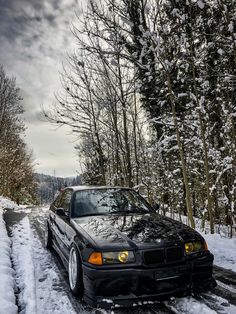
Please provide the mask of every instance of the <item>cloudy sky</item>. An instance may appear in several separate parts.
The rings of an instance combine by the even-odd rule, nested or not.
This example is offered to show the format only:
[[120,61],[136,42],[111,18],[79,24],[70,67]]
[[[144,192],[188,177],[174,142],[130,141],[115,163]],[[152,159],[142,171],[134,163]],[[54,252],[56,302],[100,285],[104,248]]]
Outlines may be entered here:
[[51,174],[56,173],[57,176],[67,176],[76,175],[76,171],[80,170],[78,159],[75,152],[73,138],[69,135],[70,131],[64,127],[55,130],[55,127],[41,120],[41,108],[42,104],[46,108],[55,101],[54,94],[61,90],[59,73],[62,69],[62,62],[66,63],[67,54],[76,49],[76,44],[70,31],[71,23],[76,23],[75,11],[79,14],[82,0],[0,0],[0,62],[4,67],[7,74],[16,77],[17,84],[21,89],[25,111],[24,118],[27,126],[26,141],[33,151],[36,165],[35,170],[42,173]]

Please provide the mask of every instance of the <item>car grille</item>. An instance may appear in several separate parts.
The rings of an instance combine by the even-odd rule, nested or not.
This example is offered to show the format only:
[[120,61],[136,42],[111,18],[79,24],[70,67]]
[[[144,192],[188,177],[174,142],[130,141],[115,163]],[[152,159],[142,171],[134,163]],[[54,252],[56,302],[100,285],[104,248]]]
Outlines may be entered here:
[[183,251],[181,247],[173,247],[169,248],[165,248],[156,250],[146,251],[145,251],[143,255],[144,257],[144,263],[147,265],[151,265],[167,263],[176,262],[180,261],[183,257]]
[[177,247],[173,248],[170,248],[166,249],[166,261],[169,262],[173,262],[181,260],[183,256],[183,251],[181,247]]
[[149,265],[151,264],[155,264],[164,263],[164,259],[165,259],[164,255],[164,251],[162,248],[161,250],[149,251],[144,252],[144,258],[145,264]]

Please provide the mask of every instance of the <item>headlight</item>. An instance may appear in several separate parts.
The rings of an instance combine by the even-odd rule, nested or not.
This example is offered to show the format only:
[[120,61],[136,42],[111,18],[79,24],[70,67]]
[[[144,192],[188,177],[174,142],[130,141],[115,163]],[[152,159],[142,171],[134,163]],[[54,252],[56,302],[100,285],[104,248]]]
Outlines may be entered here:
[[192,241],[194,242],[189,242],[185,243],[185,253],[188,254],[197,252],[203,250],[207,251],[208,250],[207,245],[205,241],[204,242],[198,241]]
[[118,252],[93,252],[90,256],[88,260],[89,263],[96,265],[101,265],[106,264],[104,265],[115,264],[124,264],[131,263],[135,262],[135,257],[133,252],[131,251],[122,251]]

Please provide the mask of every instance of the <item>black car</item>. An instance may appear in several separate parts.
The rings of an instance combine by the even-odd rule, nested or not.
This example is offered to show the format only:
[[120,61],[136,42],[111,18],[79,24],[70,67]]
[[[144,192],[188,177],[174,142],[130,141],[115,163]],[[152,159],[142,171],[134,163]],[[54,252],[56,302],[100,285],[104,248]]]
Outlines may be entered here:
[[190,293],[194,291],[213,288],[216,284],[212,276],[213,256],[209,251],[205,240],[198,232],[179,222],[160,215],[136,192],[130,188],[116,187],[89,187],[81,186],[66,188],[55,200],[50,207],[49,214],[46,225],[45,243],[48,248],[53,246],[59,254],[69,273],[69,282],[72,292],[82,298],[91,305],[104,305],[107,301],[125,305],[131,305],[137,301],[156,300]]

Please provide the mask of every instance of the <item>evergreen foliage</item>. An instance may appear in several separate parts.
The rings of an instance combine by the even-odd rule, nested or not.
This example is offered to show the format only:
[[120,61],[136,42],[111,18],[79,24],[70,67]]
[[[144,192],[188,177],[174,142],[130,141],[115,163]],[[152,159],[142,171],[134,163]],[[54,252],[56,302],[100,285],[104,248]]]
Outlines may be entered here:
[[66,178],[52,176],[50,175],[35,173],[34,176],[37,183],[37,193],[39,200],[41,204],[47,204],[52,202],[57,194],[66,187],[69,186],[74,186],[81,185],[81,180],[80,176],[72,177],[64,177]]

